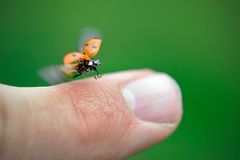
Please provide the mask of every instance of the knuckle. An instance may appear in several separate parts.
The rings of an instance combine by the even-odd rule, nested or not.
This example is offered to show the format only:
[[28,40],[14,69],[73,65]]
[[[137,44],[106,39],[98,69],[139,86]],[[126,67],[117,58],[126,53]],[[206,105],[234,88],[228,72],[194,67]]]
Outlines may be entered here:
[[108,147],[112,147],[119,148],[121,143],[124,143],[124,139],[127,139],[128,132],[130,128],[134,127],[134,119],[132,113],[129,109],[125,104],[120,93],[113,90],[112,88],[118,87],[113,84],[108,84],[108,88],[100,83],[96,83],[96,85],[89,87],[88,82],[81,81],[81,86],[78,81],[77,84],[73,83],[60,89],[64,89],[63,94],[67,93],[70,100],[70,104],[76,117],[77,124],[76,128],[77,132],[81,132],[81,144],[84,141],[89,144],[98,142],[98,144],[107,144],[100,148]]

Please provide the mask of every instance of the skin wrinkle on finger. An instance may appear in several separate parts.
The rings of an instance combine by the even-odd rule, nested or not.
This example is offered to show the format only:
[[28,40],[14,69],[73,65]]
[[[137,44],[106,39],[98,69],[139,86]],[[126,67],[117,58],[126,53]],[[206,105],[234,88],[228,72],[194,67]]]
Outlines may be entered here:
[[[96,145],[96,143],[101,144],[101,148],[106,151],[107,150],[115,150],[116,153],[121,146],[121,143],[125,143],[123,138],[127,136],[128,131],[131,126],[133,128],[132,113],[127,106],[123,107],[122,104],[124,104],[120,93],[110,89],[118,87],[115,83],[108,83],[108,87],[100,82],[94,81],[95,85],[91,87],[87,84],[91,84],[91,82],[83,80],[82,81],[70,83],[71,84],[62,84],[65,86],[55,86],[59,89],[62,96],[70,96],[72,108],[75,111],[79,121],[83,121],[86,129],[87,127],[87,134],[84,141],[89,145],[89,143]],[[101,97],[101,98],[96,101],[96,97]],[[81,143],[83,142],[81,136]],[[81,130],[79,128],[79,133]],[[118,127],[121,126],[121,129]],[[120,100],[120,102],[116,102]],[[78,130],[78,128],[75,129]]]

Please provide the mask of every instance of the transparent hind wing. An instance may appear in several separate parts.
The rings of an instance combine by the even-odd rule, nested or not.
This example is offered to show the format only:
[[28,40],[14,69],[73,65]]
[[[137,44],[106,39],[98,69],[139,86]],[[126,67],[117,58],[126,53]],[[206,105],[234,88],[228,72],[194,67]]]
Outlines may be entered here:
[[98,29],[90,27],[85,27],[87,28],[83,28],[80,33],[80,37],[79,39],[78,46],[79,52],[83,53],[82,52],[83,48],[85,44],[85,42],[93,38],[97,38],[102,39],[102,37],[101,33]]
[[71,80],[77,73],[77,71],[70,65],[54,65],[50,66],[43,68],[38,71],[39,76],[45,80],[46,81],[53,85],[56,84],[62,83]]

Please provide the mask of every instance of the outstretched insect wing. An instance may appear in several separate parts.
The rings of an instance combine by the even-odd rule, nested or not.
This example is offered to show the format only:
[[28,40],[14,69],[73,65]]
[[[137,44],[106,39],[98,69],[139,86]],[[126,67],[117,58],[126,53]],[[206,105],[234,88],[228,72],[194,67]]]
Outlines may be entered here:
[[50,66],[43,68],[38,71],[38,74],[46,81],[53,85],[56,84],[62,83],[70,80],[77,74],[76,70],[70,65],[53,65],[51,66]]
[[100,31],[95,28],[89,27],[85,28],[81,30],[80,38],[78,44],[79,51],[82,53],[85,43],[89,40],[93,38],[103,39],[102,38],[102,36]]

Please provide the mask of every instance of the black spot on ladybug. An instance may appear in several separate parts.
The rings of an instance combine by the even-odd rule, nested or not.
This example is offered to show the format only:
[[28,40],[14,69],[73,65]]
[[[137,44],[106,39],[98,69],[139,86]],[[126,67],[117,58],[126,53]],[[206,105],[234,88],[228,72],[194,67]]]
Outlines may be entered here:
[[90,44],[85,44],[85,46],[88,46]]
[[93,45],[92,48],[97,48],[97,46]]
[[77,55],[76,54],[72,54],[72,57],[77,57]]

